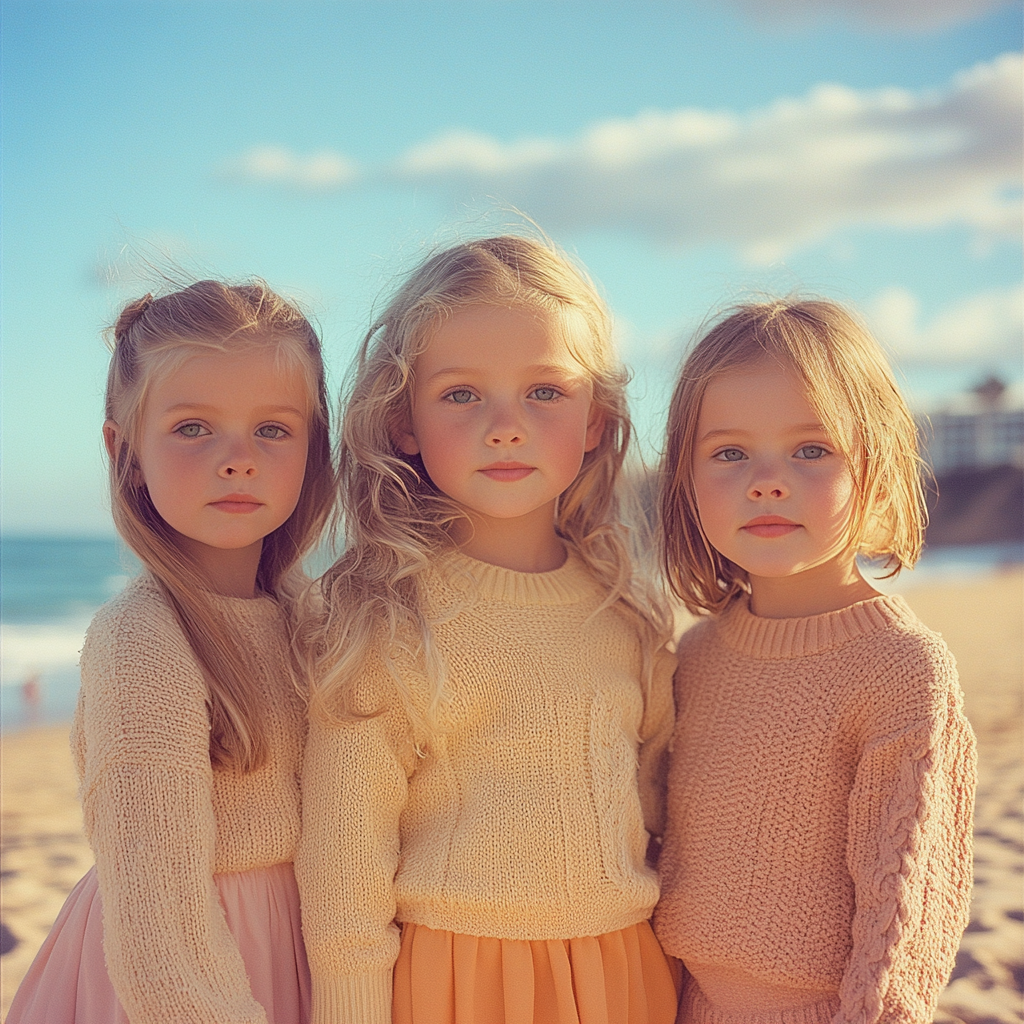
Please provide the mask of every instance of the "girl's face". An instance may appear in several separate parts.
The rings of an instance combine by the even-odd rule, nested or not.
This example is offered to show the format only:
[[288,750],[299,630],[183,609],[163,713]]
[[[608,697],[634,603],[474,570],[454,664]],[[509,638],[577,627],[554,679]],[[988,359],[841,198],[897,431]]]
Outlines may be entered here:
[[302,370],[276,359],[273,348],[266,346],[235,352],[196,355],[155,383],[146,399],[136,454],[151,500],[162,518],[183,538],[183,545],[203,566],[213,550],[251,549],[258,559],[262,539],[288,520],[297,503],[304,477],[308,442],[308,390]]
[[701,525],[712,547],[747,572],[755,589],[757,579],[795,576],[839,558],[854,564],[845,533],[853,508],[855,485],[845,460],[820,422],[796,373],[773,361],[766,360],[724,372],[711,380],[701,405],[694,451],[693,478]]
[[411,422],[396,441],[406,454],[419,454],[434,485],[469,512],[478,525],[486,519],[511,520],[526,516],[545,518],[552,533],[555,499],[576,479],[585,453],[599,444],[605,417],[593,404],[590,380],[565,344],[560,322],[542,311],[483,305],[460,309],[445,321],[416,360]]

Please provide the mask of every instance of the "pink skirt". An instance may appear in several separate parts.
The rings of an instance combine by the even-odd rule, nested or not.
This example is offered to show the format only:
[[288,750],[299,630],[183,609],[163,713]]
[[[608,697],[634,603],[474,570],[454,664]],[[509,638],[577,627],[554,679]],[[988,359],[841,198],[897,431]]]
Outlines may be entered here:
[[[252,995],[266,1010],[268,1024],[307,1024],[310,1012],[310,980],[300,925],[299,899],[292,864],[286,863],[263,869],[214,875],[229,929],[236,940],[250,980]],[[22,982],[6,1018],[7,1024],[130,1024],[106,971],[103,947],[102,907],[94,868],[88,872],[69,895],[53,927]]]

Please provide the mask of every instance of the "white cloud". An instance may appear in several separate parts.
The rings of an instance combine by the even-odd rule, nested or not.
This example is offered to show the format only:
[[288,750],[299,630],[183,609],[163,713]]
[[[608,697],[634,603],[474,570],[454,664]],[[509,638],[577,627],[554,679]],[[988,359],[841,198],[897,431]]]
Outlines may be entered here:
[[309,190],[323,190],[348,186],[358,178],[358,170],[355,164],[343,156],[329,151],[323,151],[305,156],[295,154],[282,146],[257,146],[222,167],[223,176],[257,182],[267,182],[289,185]]
[[943,28],[973,20],[999,7],[1007,6],[1011,0],[732,0],[735,5],[758,20],[787,23],[817,21],[833,16],[875,27],[929,30]]
[[901,362],[951,363],[1019,356],[1024,335],[1024,287],[1018,286],[978,292],[944,308],[928,320],[923,319],[917,297],[904,288],[894,287],[883,290],[866,306],[867,319],[881,341],[892,348]]
[[[449,133],[412,147],[389,166],[365,171],[362,182],[425,188],[456,202],[483,197],[519,208],[551,230],[616,228],[674,245],[733,244],[754,262],[767,262],[851,227],[911,230],[963,225],[972,231],[979,250],[993,238],[1012,236],[1020,229],[1021,116],[1021,54],[1007,54],[957,75],[945,89],[915,92],[902,89],[855,90],[838,84],[819,84],[804,96],[784,99],[748,114],[694,109],[643,112],[634,117],[598,122],[573,139],[530,138],[510,143],[467,131]],[[294,168],[309,166],[285,150],[262,149],[246,155],[249,176],[308,186],[308,180]],[[338,174],[322,178],[322,187],[349,187],[358,176],[354,165],[336,155]]]

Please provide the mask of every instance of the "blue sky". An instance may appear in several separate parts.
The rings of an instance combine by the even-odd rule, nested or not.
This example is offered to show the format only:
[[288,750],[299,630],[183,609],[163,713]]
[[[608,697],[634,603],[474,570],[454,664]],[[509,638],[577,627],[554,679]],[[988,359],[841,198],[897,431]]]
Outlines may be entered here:
[[109,532],[99,434],[106,355],[99,336],[123,300],[147,290],[145,258],[201,274],[262,276],[306,303],[321,325],[335,386],[379,297],[433,245],[515,224],[514,204],[590,267],[612,306],[624,355],[635,370],[638,420],[649,439],[660,429],[668,383],[688,334],[708,312],[755,291],[810,290],[861,306],[901,366],[915,403],[931,406],[992,370],[1020,379],[1021,281],[1020,230],[1021,7],[994,0],[713,0],[698,3],[463,3],[137,2],[129,4],[3,0],[3,530],[13,533]]

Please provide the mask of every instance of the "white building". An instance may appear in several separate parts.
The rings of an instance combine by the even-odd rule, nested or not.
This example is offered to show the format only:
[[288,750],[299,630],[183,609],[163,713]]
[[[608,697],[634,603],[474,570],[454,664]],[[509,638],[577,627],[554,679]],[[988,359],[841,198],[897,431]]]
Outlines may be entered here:
[[917,419],[922,445],[934,472],[938,475],[960,468],[978,468],[1006,465],[1024,466],[1024,398],[1019,389],[1009,389],[994,377],[928,415],[917,415]]

